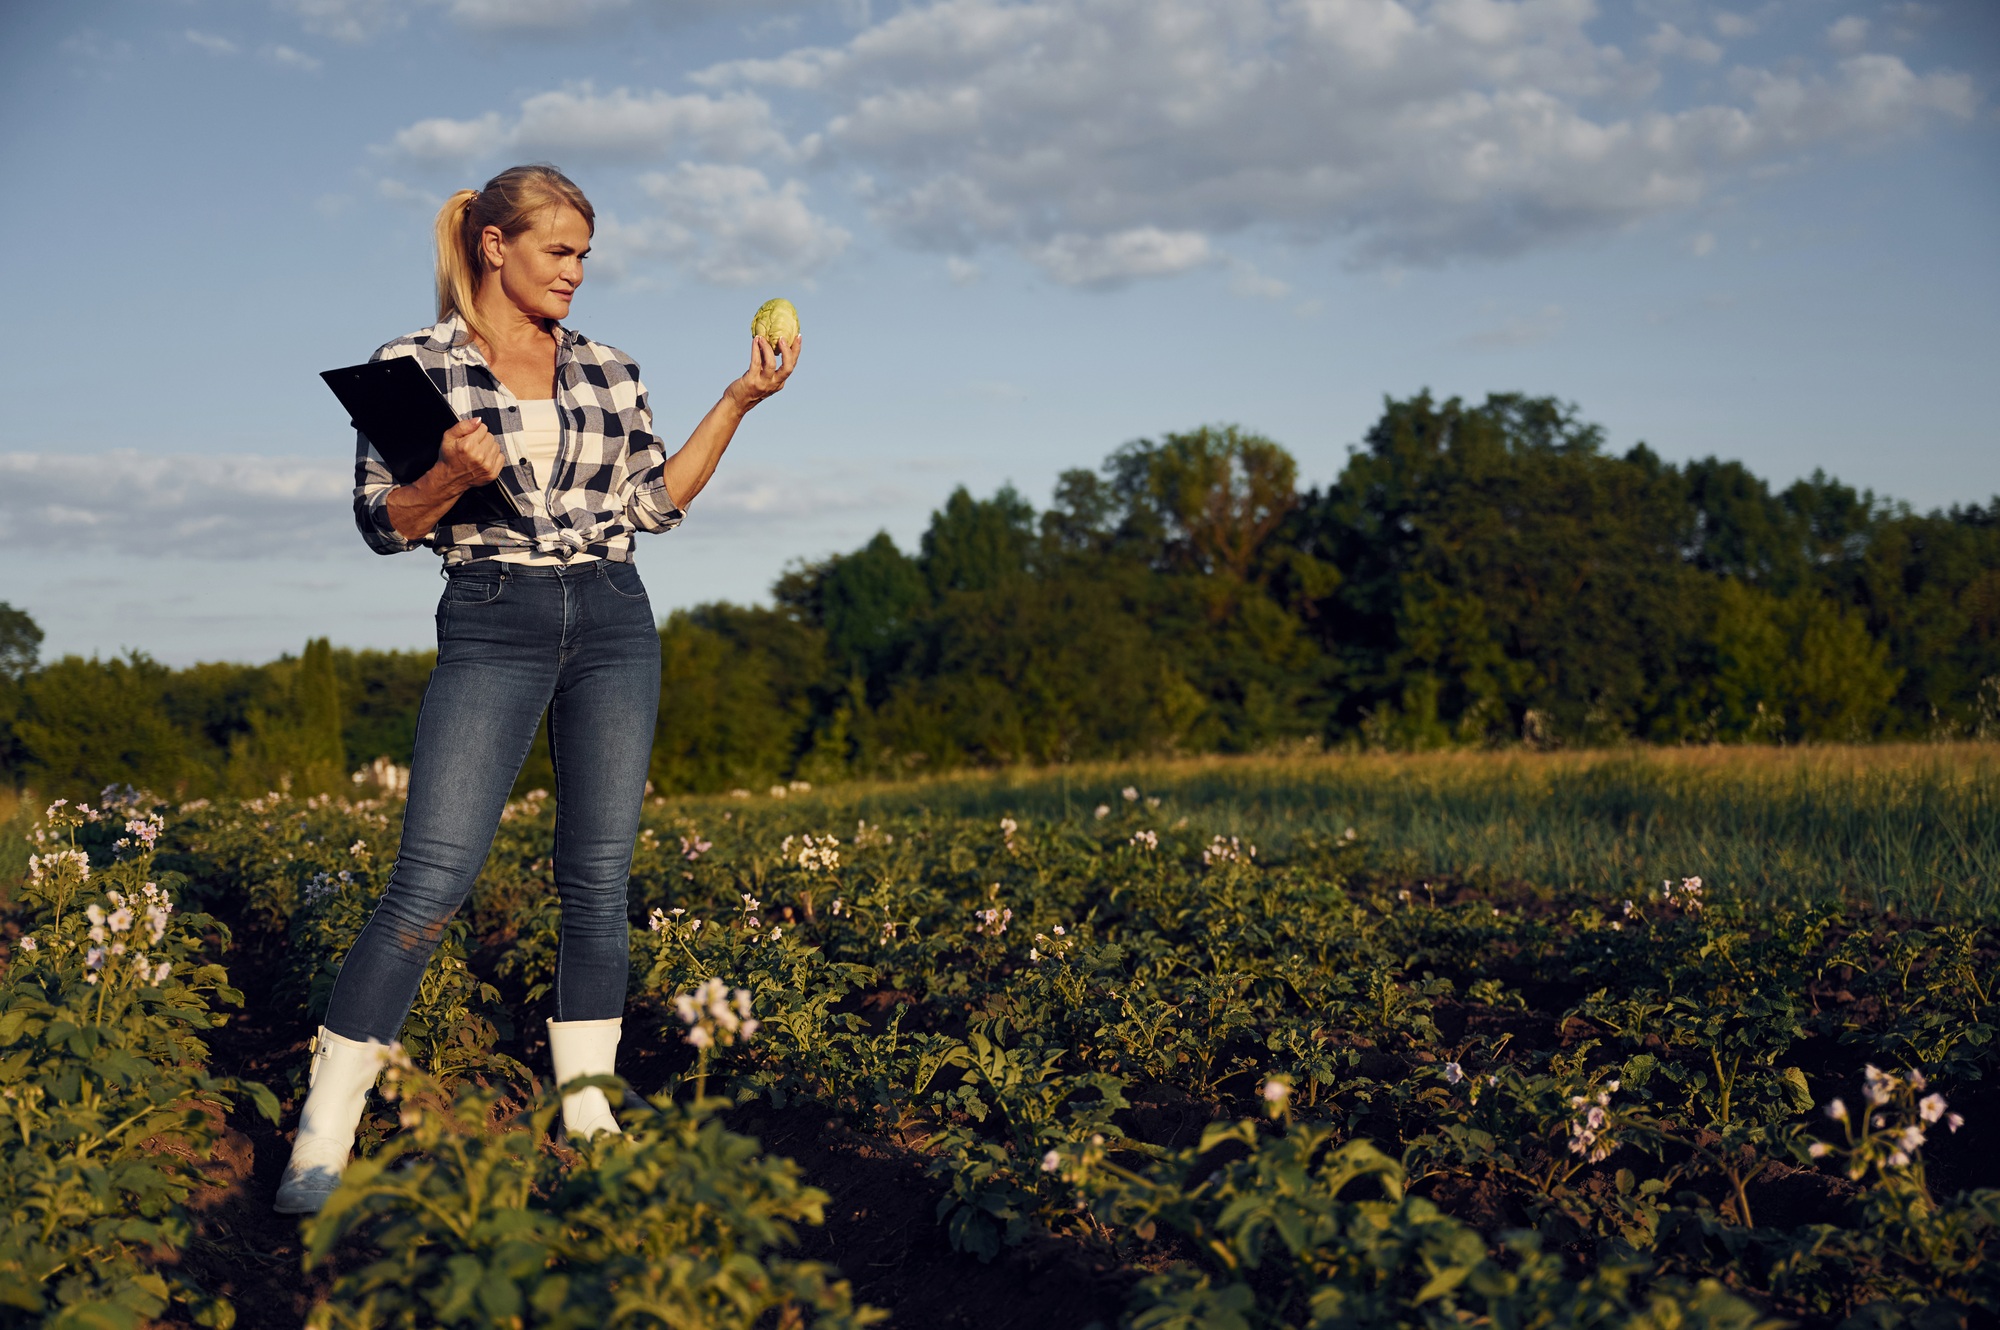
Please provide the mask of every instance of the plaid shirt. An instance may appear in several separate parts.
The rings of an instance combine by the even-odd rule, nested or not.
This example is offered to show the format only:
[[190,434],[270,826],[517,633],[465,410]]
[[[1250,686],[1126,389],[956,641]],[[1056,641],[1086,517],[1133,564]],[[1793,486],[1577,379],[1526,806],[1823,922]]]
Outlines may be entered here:
[[497,481],[524,515],[507,521],[441,526],[417,542],[403,538],[390,523],[385,500],[395,481],[367,437],[358,433],[354,510],[356,523],[367,544],[379,554],[393,554],[428,544],[453,565],[511,550],[530,550],[563,558],[582,553],[628,563],[632,558],[632,532],[670,530],[684,518],[664,483],[665,448],[652,431],[650,408],[635,362],[621,352],[557,325],[556,398],[561,434],[552,477],[537,477],[521,450],[522,413],[513,394],[498,379],[469,338],[463,319],[456,314],[435,326],[388,343],[372,354],[371,361],[402,355],[416,359],[461,419],[479,418],[509,458]]

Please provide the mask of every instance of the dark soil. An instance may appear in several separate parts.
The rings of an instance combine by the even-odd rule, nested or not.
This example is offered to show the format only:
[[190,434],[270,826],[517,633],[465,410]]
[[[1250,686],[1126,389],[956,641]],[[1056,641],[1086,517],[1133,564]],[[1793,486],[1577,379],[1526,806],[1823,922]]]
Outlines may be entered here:
[[[760,1138],[768,1150],[795,1160],[807,1182],[830,1195],[823,1226],[801,1228],[795,1256],[834,1263],[852,1284],[858,1300],[892,1312],[891,1326],[915,1330],[1075,1330],[1115,1324],[1134,1273],[1072,1242],[1049,1238],[1007,1250],[989,1265],[952,1250],[935,1215],[940,1188],[924,1176],[922,1156],[904,1146],[852,1132],[820,1111],[752,1106],[729,1115],[732,1129]],[[216,1073],[262,1082],[278,1095],[283,1111],[277,1126],[239,1103],[207,1170],[217,1188],[195,1199],[197,1238],[178,1263],[182,1273],[235,1303],[240,1330],[295,1330],[330,1287],[342,1261],[365,1260],[365,1253],[337,1253],[330,1264],[304,1273],[300,1220],[270,1209],[296,1124],[310,1030],[269,1013],[291,1010],[271,993],[281,969],[276,954],[253,943],[228,954],[232,981],[245,992],[245,1006],[208,1037]],[[681,1067],[677,1052],[645,1039],[620,1069],[640,1092],[650,1093]],[[506,1050],[533,1068],[546,1061],[546,1039],[535,1021]],[[1196,1136],[1214,1110],[1189,1104],[1183,1114]],[[655,1015],[637,1007],[630,1015],[635,1028],[651,1028]]]
[[[1137,1252],[1049,1236],[1006,1250],[990,1264],[952,1250],[935,1215],[942,1188],[925,1175],[923,1155],[903,1143],[857,1131],[821,1110],[751,1104],[728,1113],[729,1125],[797,1163],[806,1181],[829,1195],[823,1225],[801,1228],[793,1255],[833,1263],[850,1282],[858,1300],[890,1311],[893,1326],[914,1330],[1075,1330],[1116,1324],[1132,1282],[1171,1251]],[[209,1038],[215,1072],[264,1082],[282,1101],[281,1123],[273,1125],[241,1102],[228,1117],[229,1130],[205,1167],[217,1185],[195,1204],[199,1236],[179,1262],[184,1273],[234,1303],[244,1330],[297,1327],[330,1287],[340,1263],[367,1259],[365,1252],[338,1252],[330,1265],[305,1273],[299,1221],[269,1209],[295,1127],[309,1031],[288,1014],[296,1008],[271,991],[282,970],[278,939],[248,931],[225,960],[247,1003]],[[1448,999],[1433,1004],[1434,1018],[1450,1042],[1474,1035],[1509,1039],[1516,1049],[1555,1050],[1592,1035],[1588,1022],[1558,1018],[1581,992],[1525,974],[1512,977],[1533,1009],[1519,1012]],[[1854,1189],[1838,1176],[1780,1165],[1769,1168],[1746,1189],[1758,1225],[1782,1229],[1825,1220],[1849,1203]],[[1177,1149],[1194,1145],[1209,1122],[1234,1114],[1228,1105],[1198,1100],[1171,1086],[1137,1084],[1117,1121],[1130,1138]],[[639,1093],[653,1093],[689,1067],[685,1048],[654,1036],[668,1014],[636,1001],[629,1011],[620,1070]],[[1490,1181],[1435,1178],[1416,1188],[1448,1212],[1489,1232],[1532,1222],[1517,1196]],[[1979,1148],[1970,1131],[1956,1138],[1939,1132],[1925,1150],[1933,1193],[2000,1185],[2000,1153]],[[1855,1077],[1854,1050],[1825,1035],[1796,1045],[1792,1056],[1818,1088]],[[503,1042],[503,1050],[538,1071],[546,1067],[546,1040],[538,1010]],[[1952,1087],[1951,1103],[1973,1122],[2000,1117],[2000,1087]],[[1811,995],[1819,1012],[1843,1009],[1861,1026],[1874,1015],[1835,984]],[[887,992],[854,998],[861,1015],[878,1022],[912,995]],[[1362,1072],[1380,1077],[1396,1074],[1396,1057],[1358,1042]],[[1552,912],[1558,904],[1526,892],[1507,897],[1510,908]],[[1357,1125],[1393,1140],[1398,1123],[1386,1119]],[[508,1007],[524,1013],[520,994],[506,993]],[[1724,1208],[1734,1203],[1717,1189],[1709,1200]],[[1454,898],[1471,890],[1454,884],[1445,889]]]

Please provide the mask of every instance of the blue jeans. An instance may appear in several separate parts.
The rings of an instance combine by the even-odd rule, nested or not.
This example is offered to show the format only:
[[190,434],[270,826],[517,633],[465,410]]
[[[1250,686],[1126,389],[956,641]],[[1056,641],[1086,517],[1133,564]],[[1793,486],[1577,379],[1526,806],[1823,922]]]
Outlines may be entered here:
[[659,696],[660,643],[645,589],[633,564],[597,561],[565,567],[521,566],[484,560],[452,568],[437,611],[439,654],[420,709],[400,851],[386,892],[341,966],[325,1019],[325,1026],[348,1039],[394,1041],[416,996],[422,974],[451,917],[466,899],[488,855],[501,813],[546,709],[557,789],[553,871],[562,913],[556,984],[556,1020],[593,1020],[621,1016],[630,966],[626,891],[646,782]]

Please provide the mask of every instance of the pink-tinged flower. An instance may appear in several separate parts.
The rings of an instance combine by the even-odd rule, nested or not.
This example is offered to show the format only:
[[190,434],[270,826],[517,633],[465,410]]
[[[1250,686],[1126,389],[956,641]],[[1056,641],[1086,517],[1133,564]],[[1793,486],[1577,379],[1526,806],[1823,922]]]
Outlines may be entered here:
[[38,945],[35,938],[31,935],[22,937],[19,945],[23,952],[32,953],[38,949]]
[[1903,1128],[1898,1137],[1898,1143],[1901,1149],[1912,1152],[1918,1149],[1924,1144],[1925,1136],[1923,1132],[1919,1127],[1912,1125]]
[[1920,1101],[1919,1108],[1921,1119],[1927,1123],[1936,1123],[1944,1116],[1947,1105],[1946,1100],[1939,1094],[1933,1092]]
[[1808,1146],[1808,1156],[1814,1159],[1820,1159],[1831,1153],[1832,1147],[1824,1142],[1815,1141]]
[[1292,1092],[1292,1087],[1283,1081],[1273,1078],[1268,1080],[1262,1085],[1261,1095],[1268,1104],[1281,1105],[1287,1102]]
[[1944,1122],[1950,1132],[1954,1133],[1965,1124],[1962,1116],[1954,1111],[1945,1115]]
[[1443,1071],[1443,1076],[1448,1085],[1456,1085],[1463,1082],[1466,1078],[1461,1066],[1457,1061],[1446,1062]]
[[1094,818],[1101,820],[1107,817],[1111,811],[1109,805],[1100,804],[1094,809]]
[[172,966],[170,962],[162,961],[156,968],[153,975],[153,982],[156,986],[165,984],[171,976]]
[[1055,1173],[1060,1169],[1062,1160],[1059,1152],[1055,1149],[1050,1149],[1043,1157],[1041,1163],[1041,1170],[1046,1173]]
[[699,1049],[706,1048],[712,1045],[712,1037],[705,1027],[697,1025],[688,1030],[685,1037],[687,1043]]
[[1849,1113],[1843,1099],[1836,1097],[1824,1106],[1825,1115],[1831,1120],[1841,1122],[1848,1121]]
[[1136,802],[1139,797],[1139,791],[1134,787],[1129,786],[1122,789],[1121,796],[1126,802]]

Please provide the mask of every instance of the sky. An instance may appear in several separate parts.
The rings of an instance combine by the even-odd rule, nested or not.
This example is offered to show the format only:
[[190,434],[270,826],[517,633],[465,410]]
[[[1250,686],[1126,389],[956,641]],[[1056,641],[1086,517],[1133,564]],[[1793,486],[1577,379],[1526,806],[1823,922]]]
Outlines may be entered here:
[[2000,123],[2000,7],[1985,0],[1603,0],[825,0],[70,0],[0,9],[0,272],[16,310],[0,327],[0,600],[29,611],[47,634],[42,656],[142,651],[164,662],[271,659],[321,635],[355,648],[432,646],[436,556],[369,554],[351,525],[352,431],[316,375],[432,321],[430,220],[445,195],[519,161],[554,161],[592,197],[600,223],[570,324],[636,358],[669,443],[684,436],[747,361],[749,315],[771,295],[795,301],[807,341],[795,379],[752,414],[682,528],[640,540],[638,559],[657,610],[762,598],[787,565],[854,548],[885,528],[907,550],[955,485],[983,495],[1009,482],[1040,506],[1063,469],[1095,466],[1127,440],[1231,422],[1282,442],[1313,486],[1333,480],[1390,397],[1523,391],[1571,400],[1621,451],[1642,439],[1665,458],[1736,457],[1779,486],[1817,470],[1924,510],[2000,495]]

